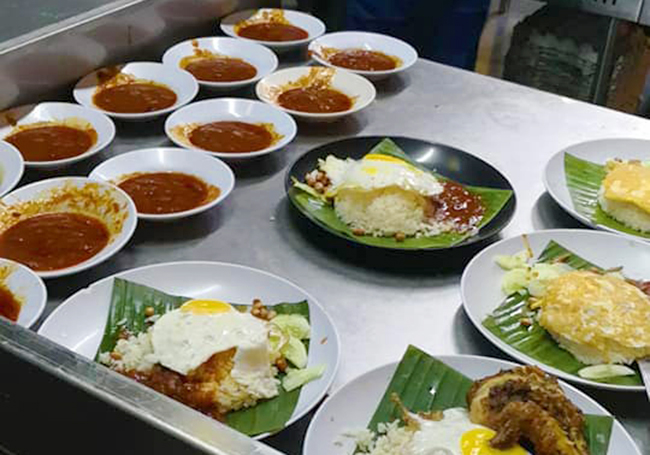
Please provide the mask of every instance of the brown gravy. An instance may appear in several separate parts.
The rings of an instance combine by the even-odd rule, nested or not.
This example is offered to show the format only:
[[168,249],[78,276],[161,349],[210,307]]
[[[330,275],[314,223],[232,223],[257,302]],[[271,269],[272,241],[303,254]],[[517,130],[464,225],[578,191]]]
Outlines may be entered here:
[[0,284],[0,316],[4,317],[12,321],[17,321],[21,309],[21,305],[20,303],[8,288]]
[[275,42],[302,40],[308,38],[309,34],[303,29],[289,24],[272,22],[266,22],[262,23],[256,23],[243,27],[237,31],[237,34],[242,37],[257,40]]
[[482,218],[485,210],[480,197],[471,193],[460,184],[450,181],[445,181],[443,184],[444,188],[443,192],[432,199],[432,215],[439,220],[452,221],[463,230],[470,229],[478,224]]
[[195,60],[186,65],[184,69],[191,73],[199,80],[213,82],[229,82],[240,81],[254,78],[257,74],[257,69],[252,65],[240,59],[232,58],[206,58]]
[[161,110],[173,106],[177,100],[177,96],[175,92],[168,88],[158,85],[150,83],[127,83],[104,88],[101,88],[93,97],[94,104],[107,111],[118,113],[146,113]]
[[304,87],[306,88],[296,88],[288,90],[280,94],[278,98],[278,104],[285,108],[298,111],[313,113],[330,113],[346,111],[352,108],[353,102],[351,98],[344,94],[336,90],[328,88]]
[[61,269],[78,264],[96,255],[108,244],[110,234],[105,224],[96,218],[75,213],[49,213],[30,217],[17,223],[9,228],[0,235],[0,257],[8,258],[21,263],[37,271],[48,271]]
[[25,129],[9,135],[5,140],[15,146],[21,153],[26,161],[32,161],[37,162],[61,160],[83,154],[93,146],[96,140],[96,134],[94,130],[87,131],[67,126],[53,125]]
[[274,139],[273,135],[265,128],[261,126],[244,122],[230,121],[220,121],[202,125],[192,130],[188,137],[189,141],[196,146],[209,151],[227,153],[241,153],[252,152],[264,149],[268,147],[273,143]]
[[341,50],[329,58],[329,62],[333,65],[350,69],[366,71],[382,71],[396,69],[397,63],[394,58],[381,52],[358,49]]
[[220,193],[218,188],[210,186],[194,176],[177,172],[155,172],[145,173],[128,178],[117,185],[122,189],[133,199],[138,211],[147,214],[162,214],[182,212],[193,209],[215,199]]

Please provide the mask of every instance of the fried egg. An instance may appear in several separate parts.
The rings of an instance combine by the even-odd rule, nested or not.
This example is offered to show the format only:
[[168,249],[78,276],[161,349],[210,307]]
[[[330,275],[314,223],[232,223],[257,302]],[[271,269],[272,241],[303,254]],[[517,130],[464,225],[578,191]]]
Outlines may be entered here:
[[268,323],[247,313],[239,312],[227,303],[214,300],[194,300],[187,302],[178,309],[166,313],[157,320],[151,329],[151,341],[155,360],[167,368],[184,375],[197,368],[215,354],[236,348],[232,376],[239,381],[244,383],[265,378],[272,378]]
[[601,274],[588,271],[575,271],[561,276],[550,282],[544,295],[538,302],[540,310],[538,318],[540,325],[550,332],[559,343],[581,361],[588,364],[621,363],[631,363],[636,359],[650,356],[650,298],[640,289],[616,274]]
[[599,193],[599,204],[604,211],[617,220],[635,229],[646,232],[650,232],[650,167],[638,161],[631,161],[609,160],[606,166],[608,172],[603,180]]
[[440,194],[443,190],[443,186],[431,173],[425,172],[402,160],[391,156],[378,154],[368,154],[360,160],[347,159],[342,160],[330,155],[319,163],[320,170],[325,172],[330,180],[331,185],[327,192],[327,197],[335,197],[340,190],[349,189],[368,191],[392,187],[397,187],[410,192],[414,192],[424,196],[434,196]]
[[505,450],[500,450],[492,448],[489,443],[496,433],[491,429],[472,423],[469,418],[468,411],[463,408],[453,408],[444,411],[443,419],[438,421],[425,419],[414,415],[420,429],[414,433],[410,443],[409,455],[527,455],[530,454],[519,445]]

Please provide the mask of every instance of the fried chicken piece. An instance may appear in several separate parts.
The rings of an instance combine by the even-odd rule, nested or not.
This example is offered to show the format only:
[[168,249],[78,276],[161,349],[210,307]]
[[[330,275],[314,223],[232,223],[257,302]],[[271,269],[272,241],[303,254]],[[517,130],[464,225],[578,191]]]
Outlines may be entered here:
[[536,455],[589,455],[584,435],[584,418],[581,411],[565,396],[556,379],[536,367],[527,366],[507,370],[475,382],[467,394],[467,401],[472,422],[494,429],[497,433],[490,443],[495,448],[503,449],[511,447],[522,439],[530,441],[534,445]]

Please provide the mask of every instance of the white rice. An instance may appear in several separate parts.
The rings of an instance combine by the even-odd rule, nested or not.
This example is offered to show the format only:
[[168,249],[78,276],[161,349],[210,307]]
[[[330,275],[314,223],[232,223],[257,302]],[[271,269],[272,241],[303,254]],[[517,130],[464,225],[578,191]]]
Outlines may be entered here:
[[452,222],[440,222],[426,218],[425,213],[427,202],[425,198],[417,193],[404,190],[395,186],[368,191],[352,189],[346,189],[339,191],[334,201],[334,205],[337,216],[353,229],[362,229],[367,235],[382,236],[391,236],[397,233],[402,233],[408,236],[433,236],[456,228]]
[[414,434],[414,431],[405,427],[400,427],[398,421],[394,421],[388,424],[382,423],[378,424],[378,432],[376,434],[369,430],[363,430],[353,434],[357,447],[360,452],[372,455],[410,455],[410,444]]
[[[127,339],[119,339],[113,353],[102,353],[99,358],[99,362],[120,371],[134,371],[145,372],[150,371],[156,362],[154,356],[150,329],[135,336],[131,336]],[[117,356],[110,354],[116,353]]]
[[635,205],[627,202],[615,201],[609,200],[604,197],[604,188],[601,186],[598,197],[598,201],[602,209],[613,218],[631,228],[644,232],[650,232],[650,214],[649,214]]

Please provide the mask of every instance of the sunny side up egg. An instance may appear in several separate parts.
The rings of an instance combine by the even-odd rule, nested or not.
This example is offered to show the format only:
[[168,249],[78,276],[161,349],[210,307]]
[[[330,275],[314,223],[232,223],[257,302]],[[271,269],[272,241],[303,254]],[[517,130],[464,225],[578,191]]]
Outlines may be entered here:
[[426,420],[416,416],[420,429],[415,432],[411,441],[410,450],[410,455],[529,455],[529,452],[518,446],[505,450],[500,450],[490,447],[489,442],[496,433],[492,430],[471,422],[467,410],[462,408],[453,408],[444,411],[444,418],[439,421]]
[[179,308],[165,314],[156,321],[152,328],[151,339],[155,360],[165,367],[184,375],[200,366],[213,355],[237,347],[231,374],[238,382],[258,390],[259,394],[265,396],[276,394],[278,382],[272,371],[268,323],[247,313],[239,312],[227,303],[213,300],[194,300],[186,303]]
[[334,197],[341,189],[351,189],[369,191],[395,186],[407,191],[418,193],[423,196],[434,196],[440,194],[443,190],[443,186],[432,174],[423,171],[400,159],[390,156],[378,154],[369,154],[360,160],[347,159],[342,160],[330,155],[319,163],[319,168],[326,173],[331,183],[327,196]]

